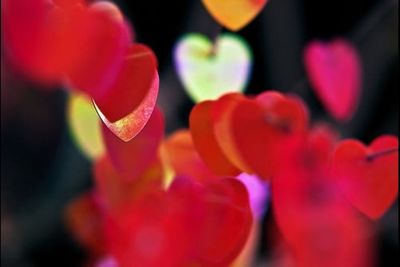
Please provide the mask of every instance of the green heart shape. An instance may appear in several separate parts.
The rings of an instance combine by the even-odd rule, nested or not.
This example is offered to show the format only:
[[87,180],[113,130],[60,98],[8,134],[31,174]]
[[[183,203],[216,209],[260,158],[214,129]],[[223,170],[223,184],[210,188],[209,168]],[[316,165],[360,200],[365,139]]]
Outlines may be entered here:
[[206,100],[214,100],[227,93],[232,92],[243,92],[248,82],[251,70],[252,60],[251,50],[245,41],[237,35],[224,33],[219,36],[214,46],[208,38],[200,34],[192,34],[185,35],[179,42],[176,47],[174,56],[176,69],[187,93],[196,103]]

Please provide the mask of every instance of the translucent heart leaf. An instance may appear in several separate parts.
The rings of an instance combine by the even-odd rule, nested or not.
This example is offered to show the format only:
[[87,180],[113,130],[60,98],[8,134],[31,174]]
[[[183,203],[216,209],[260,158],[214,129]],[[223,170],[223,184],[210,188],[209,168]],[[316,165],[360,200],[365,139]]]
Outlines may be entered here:
[[223,34],[219,36],[214,44],[204,36],[199,34],[188,34],[179,41],[175,49],[174,58],[176,69],[187,93],[196,102],[200,102],[206,100],[215,100],[226,93],[233,92],[243,92],[249,79],[252,62],[252,57],[250,49],[246,42],[238,36],[231,34]]
[[378,136],[369,147],[357,140],[351,139],[342,141],[337,145],[333,161],[334,166],[338,181],[342,185],[344,193],[353,205],[372,219],[379,219],[391,206],[396,199],[398,194],[398,138],[395,136]]

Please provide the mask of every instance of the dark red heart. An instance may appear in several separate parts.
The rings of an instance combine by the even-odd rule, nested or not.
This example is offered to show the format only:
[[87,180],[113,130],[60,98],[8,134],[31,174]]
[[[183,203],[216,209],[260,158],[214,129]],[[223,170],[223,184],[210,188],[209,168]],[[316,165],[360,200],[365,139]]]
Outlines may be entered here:
[[346,140],[338,144],[336,150],[334,157],[334,166],[338,181],[343,189],[344,193],[353,205],[372,219],[378,219],[387,211],[396,199],[398,192],[398,138],[394,136],[381,136],[372,142],[368,147],[356,140]]

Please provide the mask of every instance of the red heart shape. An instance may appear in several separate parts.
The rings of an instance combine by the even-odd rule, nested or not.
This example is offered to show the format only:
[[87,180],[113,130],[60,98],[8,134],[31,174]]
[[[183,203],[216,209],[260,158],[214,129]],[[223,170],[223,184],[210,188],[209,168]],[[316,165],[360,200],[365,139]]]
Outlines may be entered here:
[[115,122],[127,116],[141,104],[150,90],[154,87],[158,88],[157,58],[151,49],[144,45],[133,43],[126,54],[122,67],[115,81],[103,97],[95,99],[95,102],[101,112],[107,119],[111,123]]
[[71,39],[75,42],[80,42],[76,46],[76,56],[77,60],[67,71],[69,81],[72,87],[85,92],[97,100],[105,96],[106,93],[113,88],[112,86],[120,73],[122,68],[126,53],[132,41],[131,30],[128,24],[122,19],[120,14],[115,14],[119,9],[111,4],[107,9],[100,1],[89,6],[82,17],[80,23],[80,28]]
[[[2,34],[4,34],[4,46],[6,53],[10,60],[18,69],[31,78],[46,83],[58,83],[65,74],[66,70],[73,64],[76,59],[76,49],[74,40],[80,36],[74,36],[79,28],[80,20],[84,13],[84,7],[78,7],[66,10],[55,6],[47,1],[39,0],[23,0],[19,1],[9,0],[4,0],[2,3]],[[70,17],[74,17],[73,21]]]
[[232,133],[232,128],[231,124],[232,120],[232,113],[235,107],[242,101],[246,100],[246,97],[241,94],[237,93],[231,93],[223,96],[213,103],[211,114],[212,119],[213,123],[214,134],[217,142],[219,146],[225,155],[232,164],[241,171],[251,173],[253,172],[250,167],[247,166],[245,162],[241,157],[235,145],[235,142]]
[[335,153],[333,162],[336,173],[343,189],[344,193],[354,206],[372,219],[378,219],[387,211],[396,199],[398,192],[398,138],[394,136],[381,136],[373,141],[369,147],[356,140],[346,140],[338,144]]
[[157,107],[152,114],[148,122],[140,133],[133,139],[128,142],[125,142],[120,139],[109,130],[106,125],[102,124],[102,129],[103,137],[108,154],[118,173],[128,181],[137,179],[148,167],[156,159],[158,148],[164,135],[164,121],[163,116],[160,110]]
[[340,186],[330,167],[331,158],[326,155],[332,155],[335,143],[334,134],[324,129],[317,129],[310,133],[303,143],[286,143],[289,147],[282,147],[287,155],[284,164],[272,181],[272,196],[273,210],[276,221],[285,239],[293,250],[298,266],[306,267],[315,266],[328,266],[332,267],[341,266],[368,266],[371,258],[367,257],[370,247],[367,241],[369,228],[367,223],[362,220],[341,193]]
[[203,200],[205,205],[206,215],[200,229],[198,229],[199,238],[195,244],[196,258],[199,260],[200,266],[208,266],[212,267],[227,266],[237,257],[244,247],[251,230],[253,220],[251,210],[249,204],[249,197],[246,188],[239,180],[226,178],[210,184],[206,188],[205,194]]
[[120,266],[125,267],[132,266],[132,262],[141,266],[167,266],[171,267],[180,266],[228,266],[239,253],[245,242],[249,233],[252,222],[252,218],[246,189],[239,181],[231,179],[223,179],[202,185],[195,183],[189,178],[177,177],[167,192],[154,190],[149,192],[134,202],[121,213],[108,217],[106,223],[106,233],[111,254],[117,259]]
[[67,4],[63,0],[55,3],[43,0],[25,0],[17,1],[3,0],[2,5],[2,31],[5,37],[5,50],[11,61],[21,71],[30,77],[41,82],[53,84],[63,82],[67,76],[71,86],[87,93],[94,97],[102,96],[113,81],[121,66],[127,47],[131,41],[130,30],[126,23],[114,14],[119,12],[118,8],[110,4],[111,8],[97,8],[105,5],[101,3],[95,3],[88,7],[79,1],[74,1]]
[[192,110],[189,118],[190,128],[194,145],[199,154],[207,165],[218,175],[237,176],[240,172],[228,159],[218,143],[214,129],[214,123],[212,117],[212,108],[215,101],[206,101],[196,105]]
[[359,98],[361,91],[361,76],[362,69],[359,56],[356,50],[351,44],[341,39],[337,39],[329,43],[315,41],[309,44],[306,49],[304,55],[305,64],[308,75],[313,88],[327,109],[334,118],[340,121],[345,121],[350,120],[357,107]]
[[263,95],[259,96],[257,100],[248,100],[240,102],[235,108],[232,113],[231,129],[235,144],[240,156],[255,173],[264,179],[270,179],[275,173],[275,169],[278,165],[277,156],[280,146],[288,137],[305,134],[308,126],[308,113],[303,102],[294,97],[287,97],[274,92],[268,92]]
[[131,267],[132,265],[153,267],[164,266],[170,267],[183,266],[187,258],[193,240],[192,229],[187,227],[186,216],[186,207],[185,203],[176,199],[165,192],[158,191],[150,192],[138,199],[118,215],[108,216],[106,220],[106,232],[107,242],[111,255],[115,257],[120,267]]

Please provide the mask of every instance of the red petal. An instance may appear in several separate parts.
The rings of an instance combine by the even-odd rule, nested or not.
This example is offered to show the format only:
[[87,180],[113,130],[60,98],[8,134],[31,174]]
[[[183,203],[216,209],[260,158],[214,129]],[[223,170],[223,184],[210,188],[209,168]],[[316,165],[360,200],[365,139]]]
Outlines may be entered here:
[[212,120],[212,105],[215,103],[211,101],[207,101],[196,105],[192,110],[190,117],[190,128],[194,144],[198,152],[206,164],[218,175],[237,176],[240,172],[227,158],[221,149],[216,138],[214,129],[214,124]]

